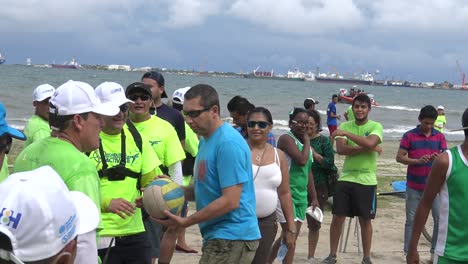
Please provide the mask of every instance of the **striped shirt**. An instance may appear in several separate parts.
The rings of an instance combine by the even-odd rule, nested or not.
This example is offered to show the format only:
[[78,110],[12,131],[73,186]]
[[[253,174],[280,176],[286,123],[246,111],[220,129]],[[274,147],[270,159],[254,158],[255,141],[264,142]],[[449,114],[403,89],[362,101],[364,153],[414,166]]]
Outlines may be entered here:
[[[430,136],[425,136],[418,125],[417,127],[405,133],[400,142],[400,149],[405,149],[408,153],[408,157],[414,159],[418,159],[425,155],[431,155],[434,153],[439,153],[445,151],[447,148],[447,144],[444,135],[433,128]],[[408,165],[407,172],[407,186],[417,190],[424,190],[426,181],[432,166],[432,161],[424,164],[418,164]]]

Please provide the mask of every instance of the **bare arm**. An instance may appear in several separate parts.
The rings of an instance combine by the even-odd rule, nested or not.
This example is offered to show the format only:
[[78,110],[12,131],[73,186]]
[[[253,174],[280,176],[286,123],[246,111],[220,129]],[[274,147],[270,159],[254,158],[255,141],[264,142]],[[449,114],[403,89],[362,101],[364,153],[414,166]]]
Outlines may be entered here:
[[290,136],[286,134],[280,137],[278,141],[278,148],[285,152],[296,164],[300,166],[304,166],[307,162],[309,158],[310,144],[310,139],[306,133],[304,136],[304,142],[302,151],[299,151],[294,139]]
[[431,156],[427,155],[424,155],[418,159],[409,158],[408,155],[407,157],[408,152],[407,150],[400,148],[397,153],[396,160],[396,161],[405,165],[408,165],[423,164],[431,161]]
[[418,257],[417,247],[420,236],[426,222],[430,210],[432,206],[433,201],[440,190],[445,181],[449,163],[448,154],[444,153],[434,160],[431,172],[430,172],[422,198],[416,211],[411,238],[409,244],[407,259],[407,263],[418,263],[419,255]]
[[359,136],[344,130],[343,130],[338,129],[334,132],[333,137],[339,136],[343,136],[346,137],[358,145],[368,150],[374,150],[377,145],[381,143],[381,138],[376,135],[370,134],[372,135],[366,136]]

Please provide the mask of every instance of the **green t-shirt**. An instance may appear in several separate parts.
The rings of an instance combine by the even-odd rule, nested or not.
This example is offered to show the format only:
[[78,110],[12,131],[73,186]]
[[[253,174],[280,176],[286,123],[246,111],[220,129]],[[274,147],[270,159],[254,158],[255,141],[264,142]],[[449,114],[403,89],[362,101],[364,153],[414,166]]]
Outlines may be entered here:
[[190,127],[186,122],[185,125],[185,129],[186,133],[185,146],[186,151],[194,157],[196,157],[198,150],[199,140],[197,135],[196,134]]
[[[101,213],[103,228],[100,233],[101,236],[126,236],[143,232],[145,231],[142,219],[141,209],[137,208],[134,214],[123,219],[115,213],[107,212],[108,205],[112,199],[122,198],[134,204],[136,198],[140,197],[141,193],[137,188],[137,179],[131,177],[127,177],[121,181],[109,181],[107,177],[101,177],[101,190],[102,198]],[[146,174],[151,172],[161,164],[156,154],[149,144],[147,139],[142,136],[142,153],[141,153],[126,125],[124,131],[126,137],[125,141],[126,157],[126,167],[132,171],[137,173]],[[111,135],[101,132],[100,136],[108,168],[114,167],[120,163],[121,155],[121,134]],[[97,170],[102,170],[102,161],[99,150],[95,150],[88,155],[95,165]]]
[[[298,165],[288,157],[290,160],[289,172],[290,176],[290,185],[292,200],[295,205],[305,205],[308,203],[307,194],[308,194],[307,189],[309,172],[311,169],[313,161],[312,150],[310,150],[309,154],[309,158],[305,166],[300,166]],[[297,147],[298,147],[299,151],[303,151],[303,145],[289,130],[288,135],[294,139]]]
[[[345,181],[352,182],[364,185],[377,185],[377,181],[376,174],[378,153],[374,151],[369,151],[357,155],[349,156],[345,158],[341,175],[338,181]],[[381,124],[372,120],[368,120],[366,124],[358,126],[352,121],[345,122],[340,125],[339,129],[346,131],[359,136],[366,136],[375,135],[379,137],[381,142],[383,138],[383,128]],[[358,146],[354,142],[346,138],[347,145],[354,146]]]
[[7,155],[5,155],[2,167],[0,171],[0,183],[4,180],[9,176],[8,164],[8,160]]
[[[437,119],[435,120],[434,127],[435,129],[442,133],[444,132],[444,128],[446,123],[446,119],[445,115],[438,115]],[[436,127],[438,126],[442,128],[440,128]]]
[[[18,172],[29,171],[47,165],[51,166],[61,177],[70,191],[79,191],[85,194],[92,199],[100,212],[101,198],[100,181],[95,166],[88,156],[78,150],[75,146],[68,142],[54,137],[49,137],[35,142],[23,150],[16,159],[13,171]],[[103,227],[101,222],[99,228]]]
[[356,119],[355,118],[352,108],[352,106],[349,106],[346,111],[346,113],[348,117],[348,121],[352,121]]
[[45,120],[37,115],[33,115],[28,121],[28,122],[25,127],[24,132],[27,138],[25,142],[24,143],[24,147],[26,147],[32,143],[40,139],[45,138],[50,136],[51,130],[48,121]]
[[183,148],[177,135],[176,131],[172,125],[168,122],[156,116],[151,116],[151,118],[143,122],[133,123],[137,129],[144,137],[148,139],[150,143],[157,155],[159,159],[166,168],[177,162],[185,159],[185,154]]

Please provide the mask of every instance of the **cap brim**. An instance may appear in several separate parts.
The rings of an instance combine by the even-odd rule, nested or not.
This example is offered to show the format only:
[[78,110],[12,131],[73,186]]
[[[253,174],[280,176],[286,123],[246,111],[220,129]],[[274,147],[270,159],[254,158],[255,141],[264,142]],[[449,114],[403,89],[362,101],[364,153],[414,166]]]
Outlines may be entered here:
[[92,200],[87,196],[81,192],[77,191],[70,191],[70,195],[75,206],[79,217],[79,223],[77,229],[77,234],[79,235],[87,233],[97,228],[100,221],[100,217],[99,212],[96,206]]
[[53,95],[49,95],[47,96],[43,97],[45,96],[38,98],[37,98],[33,101],[41,102],[48,98],[51,98],[52,96]]
[[111,102],[105,102],[107,103],[103,103],[92,108],[90,112],[92,112],[106,116],[114,116],[118,114],[120,110],[118,106],[114,105],[116,104]]
[[8,125],[8,129],[6,133],[10,135],[12,137],[16,139],[22,140],[26,140],[26,138],[25,134],[18,130],[9,126]]
[[161,96],[161,98],[168,98],[166,91],[164,90]]

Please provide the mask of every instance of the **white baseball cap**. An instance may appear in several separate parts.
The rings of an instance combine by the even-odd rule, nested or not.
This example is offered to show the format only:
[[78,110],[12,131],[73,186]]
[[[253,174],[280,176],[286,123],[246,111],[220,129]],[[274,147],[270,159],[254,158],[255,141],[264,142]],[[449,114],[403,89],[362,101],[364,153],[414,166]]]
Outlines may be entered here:
[[306,209],[306,213],[319,222],[322,222],[323,220],[323,213],[319,207],[315,207],[314,211],[313,208],[313,206],[311,206]]
[[33,101],[39,101],[39,102],[51,97],[54,93],[55,92],[55,88],[49,84],[43,84],[36,87],[33,93]]
[[119,84],[114,82],[104,82],[97,86],[95,91],[97,96],[98,96],[102,103],[106,103],[110,102],[118,106],[122,105],[128,102],[130,103],[134,103],[134,102],[130,100],[125,96],[125,92],[123,87]]
[[88,84],[83,82],[70,80],[57,88],[50,100],[51,105],[50,112],[59,116],[71,115],[92,112],[107,116],[114,116],[121,110],[113,103],[108,102],[103,104],[99,98],[98,98],[93,88]]
[[444,110],[444,106],[440,105],[437,107],[437,110]]
[[180,88],[174,91],[174,92],[172,96],[172,102],[178,104],[183,104],[184,100],[184,97],[185,93],[192,87],[183,87],[185,88]]
[[81,192],[69,191],[60,176],[48,165],[31,171],[12,174],[0,184],[0,233],[4,234],[10,239],[12,246],[12,253],[0,249],[0,257],[18,261],[19,260],[26,262],[43,260],[56,255],[71,241],[78,235],[87,233],[97,228],[100,219],[98,209],[91,199]]

